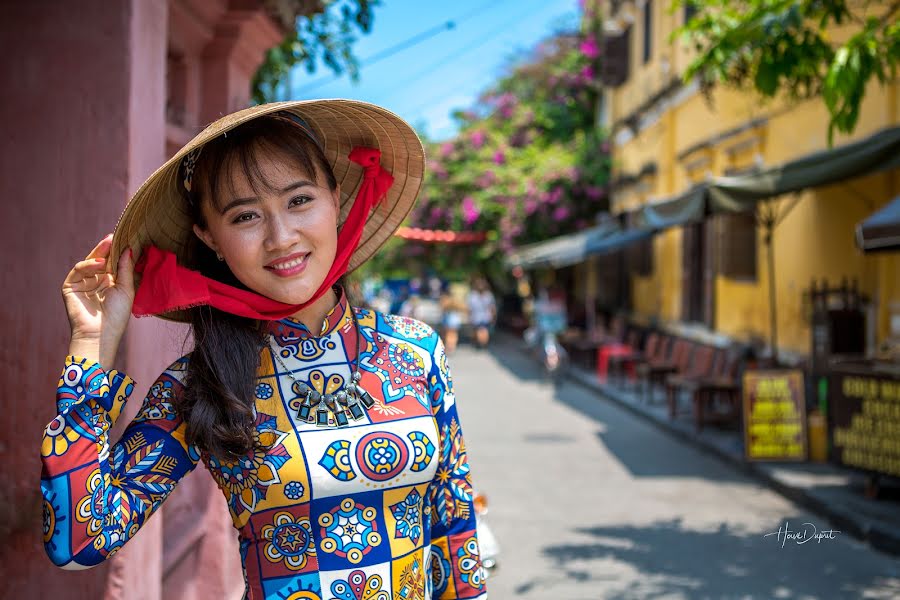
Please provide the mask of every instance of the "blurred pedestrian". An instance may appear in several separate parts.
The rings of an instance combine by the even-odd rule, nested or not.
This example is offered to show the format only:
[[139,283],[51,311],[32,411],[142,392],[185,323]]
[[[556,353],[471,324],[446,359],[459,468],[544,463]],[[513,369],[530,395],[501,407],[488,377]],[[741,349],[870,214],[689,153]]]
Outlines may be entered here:
[[[423,149],[413,129],[394,114],[371,104],[346,100],[312,100],[256,106],[216,121],[154,173],[129,202],[115,230],[72,268],[61,287],[72,335],[56,394],[58,414],[45,429],[41,446],[44,548],[55,565],[73,570],[96,566],[122,549],[164,502],[182,478],[202,463],[221,491],[239,535],[246,598],[417,597],[485,598],[468,461],[441,337],[421,322],[354,307],[341,278],[376,253],[411,209],[424,171]],[[127,374],[111,368],[132,313],[190,323],[195,348],[168,366],[152,385],[138,413],[115,444],[108,435],[136,384]],[[463,577],[454,565],[466,563]]]
[[451,292],[449,287],[442,292],[440,300],[443,318],[443,327],[442,336],[444,340],[447,353],[450,354],[454,352],[457,346],[459,337],[459,330],[462,324],[465,307],[458,297],[454,296]]
[[482,349],[486,348],[490,340],[490,332],[497,315],[495,298],[486,279],[482,277],[476,277],[467,298],[470,322],[474,329],[476,346]]

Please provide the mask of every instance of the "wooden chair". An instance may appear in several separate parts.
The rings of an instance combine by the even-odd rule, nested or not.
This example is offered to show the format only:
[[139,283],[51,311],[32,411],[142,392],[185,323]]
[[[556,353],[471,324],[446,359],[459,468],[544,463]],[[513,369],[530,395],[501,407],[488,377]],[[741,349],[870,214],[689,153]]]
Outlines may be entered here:
[[690,341],[676,337],[672,344],[671,352],[668,359],[648,362],[638,367],[638,372],[643,382],[642,396],[646,399],[649,391],[649,402],[653,399],[654,383],[664,383],[666,375],[684,371],[690,362],[694,346]]
[[724,352],[709,346],[699,345],[695,349],[689,365],[685,369],[666,375],[664,380],[670,420],[677,416],[677,403],[680,390],[695,392],[701,379],[714,376],[721,368],[720,364],[724,362]]
[[[699,432],[707,422],[735,422],[741,419],[741,391],[740,376],[743,366],[744,352],[742,348],[734,347],[725,351],[721,369],[713,376],[699,380],[693,395],[693,401],[695,428]],[[716,411],[716,404],[724,404],[725,411]]]

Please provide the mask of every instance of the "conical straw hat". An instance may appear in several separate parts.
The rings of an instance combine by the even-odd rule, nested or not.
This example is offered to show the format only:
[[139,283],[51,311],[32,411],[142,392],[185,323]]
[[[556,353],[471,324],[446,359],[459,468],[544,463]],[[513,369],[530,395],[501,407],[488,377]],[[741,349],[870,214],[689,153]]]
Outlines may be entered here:
[[[350,152],[356,146],[372,147],[381,150],[381,164],[395,179],[384,199],[369,215],[358,246],[350,260],[348,272],[353,271],[367,260],[389,239],[411,211],[423,181],[425,162],[423,146],[415,132],[404,120],[384,108],[366,102],[338,99],[281,102],[254,106],[226,116],[212,123],[182,148],[145,181],[127,204],[115,228],[109,262],[115,270],[121,253],[130,246],[134,249],[134,261],[138,260],[143,249],[151,244],[174,253],[180,259],[185,256],[188,241],[194,236],[189,208],[185,202],[179,172],[182,159],[189,153],[222,134],[248,121],[276,111],[290,111],[305,121],[322,144],[341,190],[340,225],[345,221],[363,178],[363,167],[347,159]],[[188,321],[185,310],[157,315],[167,320]]]

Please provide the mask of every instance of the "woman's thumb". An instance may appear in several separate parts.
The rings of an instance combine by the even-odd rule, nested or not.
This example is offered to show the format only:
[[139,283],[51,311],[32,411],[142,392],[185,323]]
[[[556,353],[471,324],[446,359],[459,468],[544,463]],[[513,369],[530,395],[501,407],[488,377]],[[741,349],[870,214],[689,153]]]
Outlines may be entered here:
[[116,279],[116,284],[131,292],[134,292],[134,268],[133,251],[129,246],[122,254],[119,259],[118,269]]

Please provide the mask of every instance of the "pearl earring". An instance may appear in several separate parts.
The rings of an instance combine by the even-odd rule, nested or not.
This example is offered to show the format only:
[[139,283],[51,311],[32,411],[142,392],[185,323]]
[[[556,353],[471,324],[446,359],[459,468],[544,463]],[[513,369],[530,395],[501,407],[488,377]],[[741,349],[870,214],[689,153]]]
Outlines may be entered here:
[[217,252],[216,255],[219,261],[223,261],[224,259],[223,255],[222,255]]

